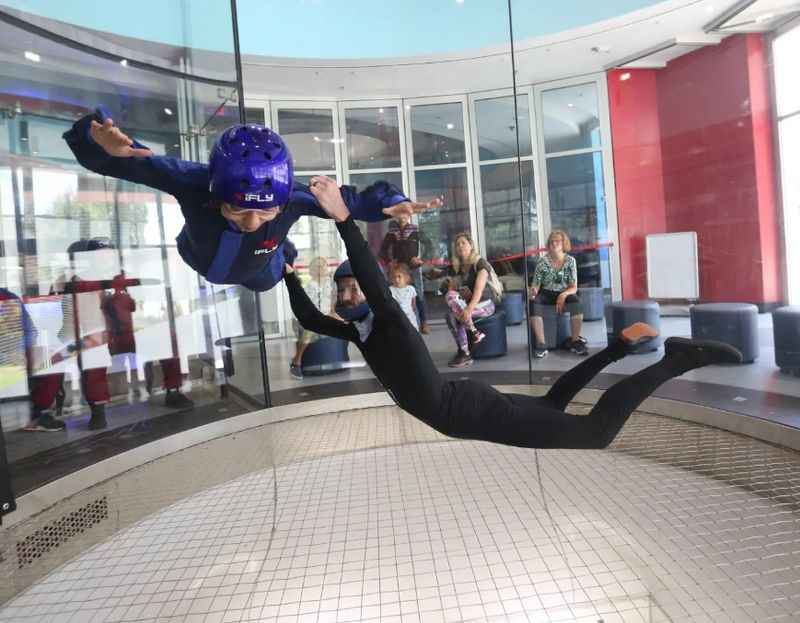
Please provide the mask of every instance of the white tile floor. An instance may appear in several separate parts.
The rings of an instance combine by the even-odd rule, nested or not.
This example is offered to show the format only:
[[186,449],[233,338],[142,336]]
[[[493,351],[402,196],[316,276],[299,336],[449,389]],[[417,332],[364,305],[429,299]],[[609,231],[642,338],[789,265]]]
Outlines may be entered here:
[[675,622],[718,623],[787,622],[800,620],[800,456],[747,438],[658,416],[634,415],[610,451],[534,451],[477,442],[448,441],[395,408],[380,408],[276,424],[279,500],[276,517],[272,513],[273,471],[258,472],[195,495],[127,529],[51,574],[0,609],[0,621],[74,622],[225,621],[313,622],[338,621],[579,621],[583,623]]

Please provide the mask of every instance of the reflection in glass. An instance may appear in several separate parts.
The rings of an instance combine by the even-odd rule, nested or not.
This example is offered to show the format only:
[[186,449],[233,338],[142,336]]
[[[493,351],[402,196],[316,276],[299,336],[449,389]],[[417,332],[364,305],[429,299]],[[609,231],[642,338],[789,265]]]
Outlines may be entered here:
[[411,121],[414,156],[414,166],[421,166],[437,164],[465,162],[465,148],[464,135],[463,108],[461,102],[440,104],[411,106]]
[[296,171],[315,171],[332,170],[336,169],[335,154],[335,141],[333,125],[333,112],[328,109],[279,109],[278,114],[278,126],[277,130],[288,145],[294,160],[294,167]]
[[[608,241],[608,231],[603,172],[602,153],[593,153],[547,158],[547,167],[550,219],[553,229],[564,229],[571,239],[573,248]],[[573,252],[578,264],[578,285],[610,287],[610,274],[608,248]]]
[[[475,101],[476,122],[478,137],[479,157],[481,161],[517,157],[517,137],[513,98],[509,96]],[[517,95],[517,108],[519,124],[519,156],[531,155],[531,132],[528,99],[527,95]]]
[[[523,247],[519,194],[519,176],[517,162],[481,166],[481,182],[486,254],[488,260],[492,261],[499,276],[506,282],[510,279],[510,275],[524,275],[523,258],[518,258],[500,262],[498,258],[504,258],[522,253]],[[537,247],[539,243],[533,170],[532,161],[521,161],[522,175],[523,203],[525,209],[526,243],[528,248]],[[509,289],[520,290],[524,285],[518,281],[514,283],[505,283]]]
[[369,169],[391,167],[399,167],[401,163],[400,142],[398,112],[395,106],[388,107],[353,109],[346,109],[345,117],[348,151],[348,161],[350,169]]
[[449,168],[416,172],[416,192],[418,200],[426,201],[438,196],[444,195],[444,205],[440,210],[433,212],[424,212],[419,215],[419,228],[433,244],[433,254],[432,259],[449,260],[451,245],[457,233],[470,230],[469,205],[466,168]]
[[[350,174],[350,184],[361,190],[378,181],[385,181],[392,184],[403,192],[402,176],[402,172],[376,172],[370,173]],[[357,222],[369,244],[370,247],[374,254],[378,254],[383,240],[388,230],[389,220],[367,223],[359,221]]]
[[552,153],[586,148],[599,147],[601,143],[597,93],[595,83],[544,91],[542,95],[543,119],[545,149],[547,153]]
[[780,155],[781,161],[784,220],[786,246],[788,254],[787,261],[787,279],[789,303],[795,305],[800,304],[800,256],[797,243],[800,238],[800,176],[798,172],[800,168],[800,113],[780,122],[779,127]]

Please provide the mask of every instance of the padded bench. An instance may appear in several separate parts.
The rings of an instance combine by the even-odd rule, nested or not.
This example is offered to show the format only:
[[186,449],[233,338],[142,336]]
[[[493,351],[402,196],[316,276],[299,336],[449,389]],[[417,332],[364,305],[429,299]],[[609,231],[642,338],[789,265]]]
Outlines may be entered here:
[[335,373],[345,368],[344,364],[350,361],[348,351],[349,342],[340,339],[327,336],[323,336],[310,344],[303,353],[301,364],[303,375],[318,376]]
[[607,330],[609,342],[620,335],[623,329],[637,322],[644,322],[653,327],[659,332],[659,336],[640,345],[633,350],[631,354],[643,354],[657,350],[663,345],[663,338],[660,325],[660,306],[656,301],[648,300],[629,300],[610,303],[606,308]]
[[776,309],[772,314],[773,322],[773,330],[775,349],[775,364],[785,373],[800,376],[800,306],[787,306]]
[[508,347],[506,329],[506,315],[502,308],[490,316],[484,318],[476,319],[474,323],[477,330],[481,331],[485,336],[483,340],[471,348],[471,354],[474,359],[482,359],[502,356],[507,354]]
[[691,334],[693,339],[706,339],[720,341],[735,347],[740,350],[743,356],[743,363],[751,363],[757,359],[759,350],[758,343],[758,310],[755,305],[744,303],[710,303],[694,305],[690,310]]

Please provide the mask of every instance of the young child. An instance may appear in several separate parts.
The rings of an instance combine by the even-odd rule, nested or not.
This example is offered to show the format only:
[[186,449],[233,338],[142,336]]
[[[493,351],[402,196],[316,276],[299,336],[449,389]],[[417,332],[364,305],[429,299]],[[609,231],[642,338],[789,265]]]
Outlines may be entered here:
[[[328,264],[328,257],[316,257],[311,260],[308,269],[311,280],[304,285],[304,290],[314,305],[325,315],[332,315],[335,304],[335,294]],[[295,331],[297,336],[296,349],[290,365],[290,375],[294,378],[299,380],[303,379],[301,363],[303,354],[310,344],[321,337],[316,333],[305,329],[295,320]]]
[[[455,278],[451,277],[447,277],[442,282],[439,292],[444,295],[449,309],[458,316],[468,306],[465,298],[471,298],[471,293],[468,288],[463,288],[459,291],[457,287],[457,282]],[[471,317],[467,318],[462,321],[463,325],[471,335],[473,344],[477,344],[484,339],[485,334],[477,330]]]
[[390,270],[390,276],[391,284],[390,289],[392,296],[398,303],[404,312],[412,326],[419,331],[419,326],[417,316],[416,290],[412,284],[412,278],[409,270],[405,264],[399,263],[394,265]]

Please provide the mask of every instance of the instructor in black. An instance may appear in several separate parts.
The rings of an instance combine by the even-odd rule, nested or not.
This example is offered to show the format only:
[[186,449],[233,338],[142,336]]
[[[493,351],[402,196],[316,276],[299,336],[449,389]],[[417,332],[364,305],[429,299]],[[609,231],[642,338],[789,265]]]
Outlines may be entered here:
[[713,364],[741,362],[741,352],[721,342],[667,338],[663,359],[617,383],[606,391],[587,416],[572,415],[563,411],[577,393],[604,367],[626,356],[632,347],[658,335],[648,324],[637,323],[625,329],[622,335],[607,347],[563,374],[544,397],[501,393],[490,386],[473,380],[445,381],[436,368],[422,339],[391,295],[387,282],[360,231],[353,220],[334,181],[321,175],[312,179],[310,188],[325,212],[335,220],[349,258],[335,273],[339,300],[337,311],[346,322],[324,315],[309,300],[291,266],[287,265],[285,278],[293,311],[301,325],[310,331],[354,342],[378,379],[401,408],[438,431],[451,437],[489,441],[521,447],[595,449],[604,448],[611,443],[634,410],[661,384],[690,370]]

